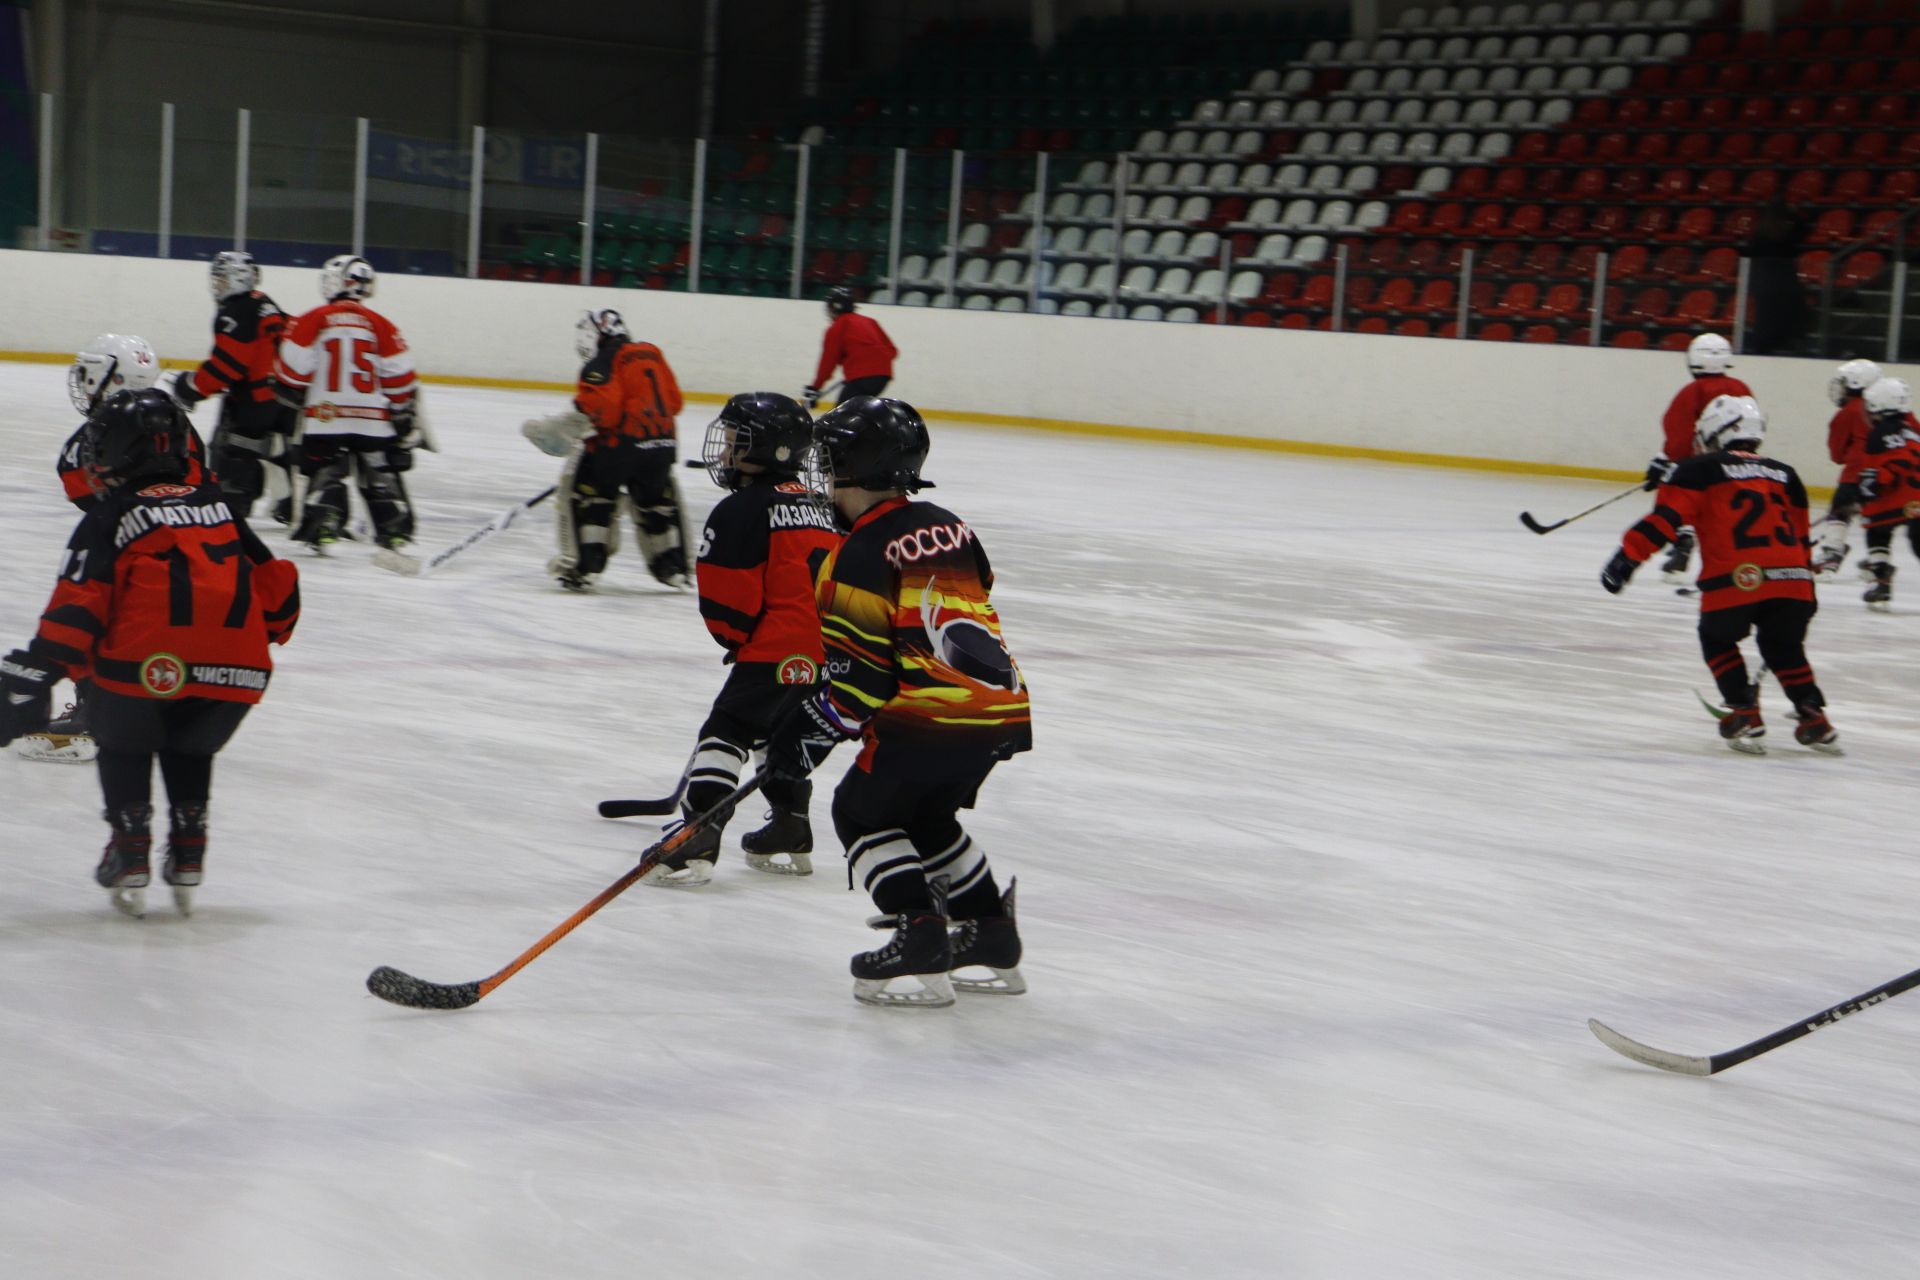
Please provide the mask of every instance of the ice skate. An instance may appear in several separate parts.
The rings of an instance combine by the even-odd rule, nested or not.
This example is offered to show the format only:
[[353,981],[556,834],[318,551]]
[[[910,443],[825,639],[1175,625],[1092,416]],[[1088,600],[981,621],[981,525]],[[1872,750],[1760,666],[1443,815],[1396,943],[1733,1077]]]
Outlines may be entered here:
[[[944,1007],[954,1004],[954,985],[949,973],[954,960],[946,919],[936,895],[936,907],[895,915],[870,916],[869,927],[895,930],[890,940],[879,949],[854,955],[849,966],[855,981],[854,996],[861,1003],[882,1007]],[[889,989],[890,983],[903,978],[918,985],[896,990]]]
[[592,589],[595,575],[582,573],[573,559],[565,556],[558,556],[551,559],[546,567],[548,573],[561,588],[570,592],[583,593]]
[[1831,582],[1838,579],[1845,557],[1845,547],[1837,555],[1823,551],[1814,558],[1812,569],[1817,582]]
[[1862,595],[1863,601],[1873,610],[1884,612],[1890,611],[1892,596],[1891,584],[1894,574],[1893,566],[1882,561],[1869,560],[1865,567],[1871,571],[1872,584]]
[[1821,708],[1796,712],[1797,723],[1794,730],[1795,741],[1819,753],[1836,756],[1845,755],[1838,743],[1837,733]]
[[1695,543],[1694,534],[1689,530],[1681,533],[1672,546],[1662,566],[1663,581],[1671,585],[1687,585],[1690,581],[1688,566]]
[[1766,755],[1766,748],[1760,740],[1766,732],[1757,705],[1749,706],[1729,708],[1719,716],[1719,733],[1731,749],[1744,754]]
[[114,828],[94,874],[97,883],[106,890],[115,909],[136,919],[145,915],[145,891],[150,882],[150,866],[151,836],[148,828],[152,807],[143,805],[109,812],[105,815]]
[[193,895],[202,880],[206,842],[206,811],[204,806],[190,806],[174,811],[162,871],[162,878],[170,888],[176,909],[184,916],[192,916]]
[[[705,885],[711,880],[721,841],[721,830],[716,824],[709,824],[697,832],[687,841],[661,858],[657,864],[642,877],[642,882],[659,887],[690,888]],[[686,824],[682,822],[671,828],[669,832],[680,830]]]
[[98,753],[97,743],[89,732],[84,707],[78,702],[70,704],[40,732],[22,735],[16,742],[15,750],[22,758],[39,762],[62,763],[87,763],[95,759]]
[[[1015,892],[1017,881],[1011,881],[1000,901],[1000,914],[957,922],[950,936],[952,955],[950,977],[955,991],[982,994],[1021,994],[1028,989],[1017,967],[1023,953],[1015,918]],[[987,970],[992,976],[962,976],[961,971],[969,968]]]
[[1856,571],[1858,579],[1866,584],[1875,582],[1876,578],[1871,561],[1864,559],[1856,563]]
[[814,845],[807,814],[774,807],[769,811],[767,824],[743,836],[741,844],[749,868],[773,874],[803,876],[812,875],[810,854]]

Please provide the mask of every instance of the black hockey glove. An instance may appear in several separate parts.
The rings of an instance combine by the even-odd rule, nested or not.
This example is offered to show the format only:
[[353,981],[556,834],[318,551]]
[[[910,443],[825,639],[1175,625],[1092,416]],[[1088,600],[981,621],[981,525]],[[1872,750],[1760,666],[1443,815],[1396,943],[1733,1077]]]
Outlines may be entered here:
[[809,385],[803,389],[801,397],[802,405],[811,412],[817,405],[821,397],[821,393],[818,387]]
[[1652,491],[1670,480],[1677,464],[1661,455],[1656,455],[1650,462],[1646,470],[1643,488],[1647,491]]
[[194,371],[180,371],[172,382],[171,394],[178,404],[184,409],[190,410],[205,397],[193,385]]
[[1600,573],[1601,586],[1610,594],[1619,594],[1630,579],[1639,565],[1623,551],[1617,551]]
[[821,707],[819,697],[809,697],[795,712],[767,746],[766,767],[770,780],[792,786],[805,782],[811,774],[847,736],[834,722],[830,714]]
[[0,661],[0,746],[4,746],[23,734],[40,732],[51,722],[51,692],[56,676],[24,651],[17,650]]
[[1861,472],[1856,482],[1858,496],[1862,501],[1872,500],[1878,496],[1878,479],[1877,468],[1867,468]]

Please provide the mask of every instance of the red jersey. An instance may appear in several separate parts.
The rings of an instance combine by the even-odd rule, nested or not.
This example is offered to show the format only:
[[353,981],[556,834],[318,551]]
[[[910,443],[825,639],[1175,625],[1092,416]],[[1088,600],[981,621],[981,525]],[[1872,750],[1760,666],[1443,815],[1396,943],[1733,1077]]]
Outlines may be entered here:
[[1809,549],[1808,498],[1802,482],[1791,466],[1756,454],[1724,451],[1694,457],[1681,464],[1657,493],[1655,510],[1625,533],[1622,550],[1636,563],[1642,563],[1675,538],[1681,527],[1691,526],[1696,532],[1702,562],[1698,582],[1703,612],[1733,607],[1771,598],[1815,599]]
[[891,377],[897,351],[877,322],[857,312],[848,312],[837,317],[826,332],[820,362],[812,385],[817,388],[825,386],[836,366],[842,366],[847,381],[879,376]]
[[390,422],[392,411],[410,404],[418,386],[412,355],[396,327],[383,316],[355,300],[343,299],[311,310],[294,321],[283,338],[273,376],[302,395],[305,435],[349,434],[392,439],[396,434]]
[[271,404],[275,397],[268,379],[273,375],[281,339],[287,327],[286,317],[272,300],[258,290],[226,297],[219,302],[213,326],[214,342],[213,350],[191,376],[191,386],[203,397],[226,393],[238,408],[256,404]]
[[1869,419],[1869,430],[1861,449],[1852,456],[1852,466],[1856,476],[1861,469],[1872,468],[1875,472],[1875,497],[1862,501],[1862,515],[1867,528],[1898,524],[1920,518],[1920,422],[1910,413],[1901,418],[1888,420],[1885,424]]
[[[812,684],[824,661],[820,623],[814,600],[819,572],[842,539],[833,518],[812,493],[797,481],[763,482],[748,485],[724,497],[709,514],[695,567],[701,613],[712,636],[729,652],[730,660],[781,664],[783,682]],[[785,681],[787,661],[798,658],[806,662],[806,678]]]
[[101,688],[129,696],[168,699],[185,696],[254,703],[264,694],[272,668],[267,646],[287,641],[299,617],[297,571],[290,562],[276,558],[244,523],[233,518],[217,488],[150,480],[134,493],[112,493],[83,518],[69,542],[62,574],[27,652],[75,680],[90,675]]
[[[103,500],[90,484],[81,459],[81,447],[86,428],[84,422],[68,439],[62,447],[56,466],[56,471],[67,499],[82,510],[89,510]],[[189,425],[188,435],[189,471],[183,483],[196,487],[207,482],[207,473],[204,466],[205,450],[197,433]]]
[[598,430],[597,442],[604,445],[628,441],[671,443],[675,437],[675,419],[685,406],[675,378],[660,349],[649,342],[606,344],[582,369],[574,405]]
[[1697,377],[1677,393],[1663,416],[1664,454],[1669,460],[1678,461],[1695,456],[1695,429],[1700,414],[1713,399],[1721,395],[1750,396],[1752,392],[1743,381],[1726,375],[1712,374]]
[[1830,420],[1828,431],[1828,446],[1830,459],[1843,467],[1839,483],[1851,483],[1858,479],[1860,465],[1855,456],[1865,448],[1869,427],[1869,420],[1862,397],[1852,395],[1835,413]]

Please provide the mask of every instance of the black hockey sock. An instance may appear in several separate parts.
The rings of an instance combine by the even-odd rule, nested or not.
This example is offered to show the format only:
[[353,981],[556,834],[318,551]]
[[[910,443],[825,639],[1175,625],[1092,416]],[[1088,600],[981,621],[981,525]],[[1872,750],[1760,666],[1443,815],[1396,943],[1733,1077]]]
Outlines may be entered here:
[[142,805],[150,805],[152,760],[151,753],[107,750],[103,748],[98,752],[97,763],[105,808],[111,812]]
[[1001,912],[1001,895],[992,873],[989,869],[964,891],[949,900],[949,915],[956,920],[966,920],[1000,916]]
[[889,876],[874,886],[872,896],[876,907],[881,913],[889,915],[912,915],[930,913],[933,908],[933,897],[924,873],[916,868]]
[[160,755],[160,765],[170,805],[177,810],[193,806],[205,807],[209,799],[214,757],[207,755],[194,755],[163,751]]

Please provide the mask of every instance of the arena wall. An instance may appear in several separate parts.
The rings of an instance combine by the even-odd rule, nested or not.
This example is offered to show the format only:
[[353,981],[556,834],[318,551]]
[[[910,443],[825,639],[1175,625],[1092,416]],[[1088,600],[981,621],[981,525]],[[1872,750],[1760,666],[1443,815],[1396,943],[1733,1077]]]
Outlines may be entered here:
[[[1012,426],[1514,471],[1612,478],[1638,474],[1657,442],[1659,415],[1687,374],[1678,353],[1267,330],[878,306],[872,310],[902,350],[894,390],[934,417],[969,416]],[[825,319],[818,303],[391,275],[382,277],[377,303],[405,332],[423,372],[442,380],[568,389],[577,366],[572,347],[574,321],[588,304],[618,307],[635,333],[662,346],[690,394],[716,398],[745,388],[797,391],[812,375]],[[0,250],[0,354],[65,358],[93,335],[110,329],[145,335],[170,362],[196,359],[207,350],[211,312],[204,263]],[[1769,451],[1798,467],[1816,487],[1832,479],[1825,448],[1827,361],[1744,357],[1736,366],[1771,415]],[[316,303],[317,271],[270,268],[263,287],[295,312]],[[1920,366],[1888,369],[1916,381]]]

